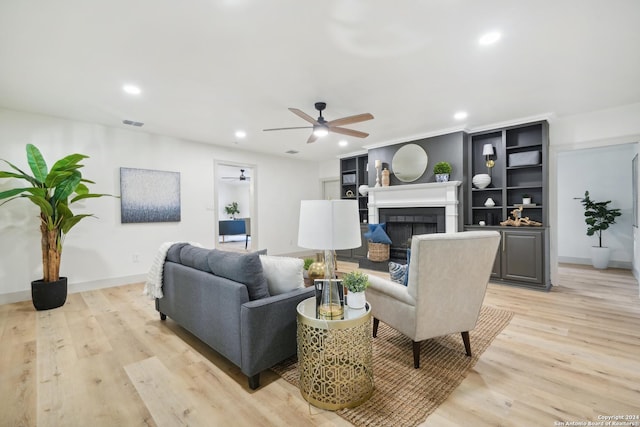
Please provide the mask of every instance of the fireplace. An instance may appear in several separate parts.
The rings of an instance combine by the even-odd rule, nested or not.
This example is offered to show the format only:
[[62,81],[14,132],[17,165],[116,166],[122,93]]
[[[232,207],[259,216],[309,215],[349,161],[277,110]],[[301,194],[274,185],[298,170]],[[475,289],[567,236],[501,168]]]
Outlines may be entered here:
[[404,263],[406,260],[406,253],[410,246],[409,239],[414,235],[445,232],[445,211],[444,207],[413,207],[411,208],[387,208],[379,210],[379,219],[380,223],[386,223],[386,227],[387,233],[392,241],[390,248],[390,260]]

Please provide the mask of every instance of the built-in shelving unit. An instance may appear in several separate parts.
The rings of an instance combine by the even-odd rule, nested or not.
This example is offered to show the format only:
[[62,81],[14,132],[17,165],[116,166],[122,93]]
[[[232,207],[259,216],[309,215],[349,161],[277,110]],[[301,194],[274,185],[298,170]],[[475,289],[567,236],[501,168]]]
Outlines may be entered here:
[[[485,173],[491,175],[491,183],[485,188],[477,188],[471,184],[467,186],[467,204],[465,212],[465,229],[491,228],[501,232],[502,240],[494,265],[493,280],[520,285],[546,289],[550,288],[549,275],[548,223],[548,174],[547,170],[548,124],[545,120],[544,121],[502,128],[471,134],[468,141],[468,166],[472,176]],[[541,227],[524,226],[516,227],[499,225],[521,206],[523,206],[521,216],[543,224]],[[489,143],[493,148],[494,154],[489,158],[495,162],[491,169],[486,164],[487,158],[483,153],[483,149]],[[523,205],[523,197],[531,197],[531,203]],[[486,206],[488,199],[493,199],[494,206]]]
[[[359,217],[361,226],[361,234],[364,234],[368,229],[366,223],[368,216],[368,197],[360,194],[358,190],[361,185],[368,184],[368,155],[363,155],[344,158],[340,160],[340,177],[341,199],[354,200],[358,202]],[[362,246],[354,249],[336,251],[338,256],[342,259],[353,260],[361,259],[366,257],[367,250],[366,239],[362,236]]]

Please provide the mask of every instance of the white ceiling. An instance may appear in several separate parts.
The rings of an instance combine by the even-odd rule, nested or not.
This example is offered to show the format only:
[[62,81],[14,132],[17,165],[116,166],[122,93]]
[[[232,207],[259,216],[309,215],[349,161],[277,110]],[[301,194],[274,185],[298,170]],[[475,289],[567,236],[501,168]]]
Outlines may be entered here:
[[[284,0],[120,0],[98,1],[74,0],[0,0],[0,107],[39,113],[281,155],[288,150],[298,150],[297,158],[325,159],[374,145],[405,140],[450,130],[467,129],[551,114],[558,117],[640,102],[640,0],[396,0],[336,0],[316,1]],[[328,105],[324,115],[328,120],[366,112],[372,113],[376,119],[347,127],[370,133],[367,139],[348,138],[348,148],[338,147],[339,134],[306,145],[309,129],[263,133],[264,128],[307,125],[286,108],[296,107],[317,118],[313,103],[324,100]],[[488,30],[501,30],[502,40],[492,46],[478,46],[477,39]],[[124,83],[136,83],[144,91],[137,98],[121,91]],[[122,125],[123,118],[146,123],[141,129]],[[469,117],[460,123],[452,117],[457,110],[467,110]],[[233,133],[242,128],[248,137],[238,141]]]

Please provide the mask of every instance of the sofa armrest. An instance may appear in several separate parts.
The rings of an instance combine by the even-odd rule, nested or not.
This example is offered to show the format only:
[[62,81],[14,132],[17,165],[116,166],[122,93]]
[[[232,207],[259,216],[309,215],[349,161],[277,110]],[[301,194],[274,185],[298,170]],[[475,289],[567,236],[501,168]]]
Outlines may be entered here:
[[314,287],[296,289],[290,292],[244,303],[241,307],[241,338],[242,358],[241,371],[248,376],[252,376],[296,354],[297,350],[296,334],[297,328],[297,316],[296,307],[302,301],[315,295]]

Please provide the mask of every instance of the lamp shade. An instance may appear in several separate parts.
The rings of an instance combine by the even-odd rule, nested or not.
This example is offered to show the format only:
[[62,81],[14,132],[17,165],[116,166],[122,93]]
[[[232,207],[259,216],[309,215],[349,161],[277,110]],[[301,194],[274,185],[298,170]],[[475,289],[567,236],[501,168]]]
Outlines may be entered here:
[[483,148],[483,152],[482,155],[486,156],[493,155],[494,153],[494,149],[492,144],[484,144]]
[[351,200],[301,200],[298,240],[298,246],[305,248],[321,250],[335,250],[355,248],[361,246],[358,206],[357,201]]

